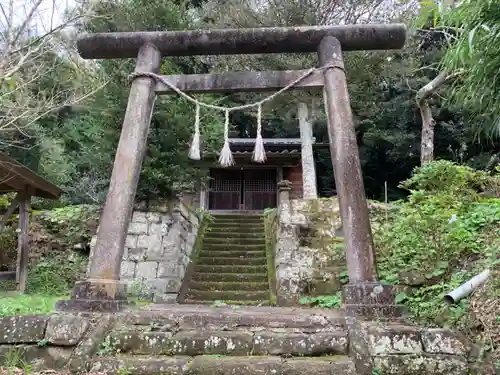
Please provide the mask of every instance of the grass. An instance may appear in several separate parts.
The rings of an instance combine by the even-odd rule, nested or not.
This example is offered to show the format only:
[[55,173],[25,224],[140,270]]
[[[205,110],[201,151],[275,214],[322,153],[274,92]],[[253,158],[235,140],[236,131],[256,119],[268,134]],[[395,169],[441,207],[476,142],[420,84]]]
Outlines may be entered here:
[[25,315],[46,314],[54,311],[56,301],[63,299],[67,299],[67,296],[56,296],[34,295],[21,294],[16,292],[8,292],[4,293],[0,293],[0,316]]

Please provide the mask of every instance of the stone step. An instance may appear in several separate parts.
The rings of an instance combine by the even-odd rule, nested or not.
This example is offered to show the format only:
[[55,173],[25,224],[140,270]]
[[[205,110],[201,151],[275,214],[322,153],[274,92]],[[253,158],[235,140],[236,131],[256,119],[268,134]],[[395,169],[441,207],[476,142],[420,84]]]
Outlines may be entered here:
[[209,273],[232,274],[239,274],[237,273],[246,274],[250,273],[255,274],[260,274],[267,273],[267,265],[246,266],[240,265],[208,265],[196,264],[194,268],[194,272]]
[[87,366],[91,372],[95,372],[111,374],[119,374],[125,369],[133,374],[142,375],[157,375],[161,374],[176,375],[262,375],[266,374],[273,375],[356,375],[354,363],[348,356],[333,356],[312,358],[308,357],[294,358],[284,358],[277,356],[197,356],[193,358],[185,356],[177,356],[173,357],[165,356],[139,356],[121,355],[110,358],[95,358],[89,359]]
[[192,280],[197,281],[209,281],[232,282],[268,282],[268,274],[266,273],[211,273],[207,273],[195,272],[192,276]]
[[143,307],[140,311],[132,311],[119,315],[116,330],[128,329],[135,327],[144,331],[151,331],[151,327],[164,327],[163,331],[168,330],[179,331],[193,331],[206,329],[231,331],[239,329],[292,329],[299,332],[314,332],[338,330],[346,330],[346,320],[345,311],[338,309],[329,309],[307,308],[298,306],[290,307],[253,306],[243,309],[234,309],[229,306],[221,307],[198,305],[177,305],[151,304]]
[[251,239],[256,239],[265,240],[265,235],[264,231],[260,232],[261,231],[255,232],[246,232],[242,230],[237,232],[235,231],[227,232],[229,231],[209,231],[205,232],[204,237],[206,239],[213,239],[228,238]]
[[268,331],[220,331],[208,329],[204,330],[177,332],[146,332],[135,330],[112,331],[108,339],[115,350],[120,354],[153,355],[185,355],[189,356],[212,355],[221,355],[244,356],[248,355],[307,356],[340,355],[346,354],[348,350],[348,337],[346,331],[335,331],[312,333],[295,333],[290,330],[278,332]]
[[217,251],[230,250],[256,251],[264,251],[265,249],[265,244],[244,244],[246,245],[238,244],[217,244],[203,243],[202,245],[202,249],[205,250],[213,250]]
[[253,258],[231,257],[205,257],[199,256],[197,259],[197,264],[200,265],[267,265],[267,258],[264,257],[260,258]]
[[261,215],[231,215],[215,214],[217,215],[212,215],[215,222],[222,221],[258,221],[262,222],[263,220],[263,216]]
[[263,291],[205,291],[199,290],[189,289],[183,298],[204,301],[213,301],[220,300],[218,301],[231,300],[269,300],[270,296],[269,290]]
[[264,223],[252,223],[224,222],[213,222],[215,223],[210,223],[208,227],[208,231],[224,231],[226,230],[232,232],[239,232],[247,230],[250,232],[264,231]]
[[236,257],[255,258],[259,258],[266,257],[266,251],[264,250],[251,251],[239,250],[209,250],[203,249],[199,252],[199,256],[206,257]]
[[207,281],[191,281],[189,284],[189,288],[191,289],[203,291],[269,291],[269,282],[229,282]]
[[229,244],[242,245],[256,245],[265,246],[265,238],[245,238],[233,237],[229,235],[228,236],[219,238],[209,238],[203,237],[203,245],[225,245]]
[[[226,300],[222,302],[225,303],[223,304],[230,306],[232,305],[237,306],[251,306],[255,307],[260,306],[270,306],[271,302],[268,300],[258,301],[260,300],[253,300],[247,301],[243,300]],[[188,299],[186,299],[179,303],[185,304],[200,305],[214,305],[215,300],[214,302],[213,300],[207,301]]]

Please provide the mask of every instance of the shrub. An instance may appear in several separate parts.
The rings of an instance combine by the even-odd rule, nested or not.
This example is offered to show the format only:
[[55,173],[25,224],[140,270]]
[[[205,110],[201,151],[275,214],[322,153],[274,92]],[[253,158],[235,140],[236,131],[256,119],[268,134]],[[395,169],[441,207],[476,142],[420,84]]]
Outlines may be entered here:
[[[500,177],[446,161],[437,161],[417,168],[411,178],[403,182],[401,186],[410,189],[411,193],[407,201],[398,203],[387,221],[375,234],[377,249],[379,273],[383,281],[391,283],[399,283],[402,271],[423,276],[425,286],[419,289],[411,296],[404,294],[398,295],[398,302],[405,302],[416,317],[426,322],[434,322],[443,309],[442,299],[444,295],[486,267],[493,267],[499,263],[498,256],[499,250],[495,243],[500,236],[500,199],[481,197],[480,192],[500,186]],[[467,310],[466,301],[462,305],[453,307],[449,313],[450,319],[456,321]]]

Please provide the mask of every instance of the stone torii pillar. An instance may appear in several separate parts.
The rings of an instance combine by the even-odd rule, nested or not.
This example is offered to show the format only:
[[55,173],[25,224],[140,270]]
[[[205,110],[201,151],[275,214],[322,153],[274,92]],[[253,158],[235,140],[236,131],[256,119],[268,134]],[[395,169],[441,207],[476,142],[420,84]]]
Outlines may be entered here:
[[[402,24],[365,25],[314,26],[281,28],[235,29],[156,32],[127,32],[92,34],[81,37],[78,42],[79,53],[85,59],[137,58],[136,73],[158,72],[161,56],[179,56],[278,53],[305,53],[318,52],[323,72],[316,71],[295,85],[293,89],[324,89],[326,107],[328,114],[328,132],[345,236],[346,254],[350,284],[345,289],[345,300],[348,312],[354,314],[380,313],[380,306],[389,312],[396,312],[392,288],[378,284],[374,249],[355,136],[352,116],[343,67],[342,51],[359,50],[385,50],[402,48],[406,39],[406,27]],[[75,283],[71,301],[60,301],[57,308],[65,310],[118,310],[125,302],[125,290],[119,279],[120,267],[126,234],[145,150],[155,95],[172,93],[169,87],[151,77],[138,77],[133,81],[112,174],[110,188],[101,218],[99,232],[88,279]],[[278,72],[232,72],[219,74],[163,76],[169,83],[186,92],[242,92],[273,91],[286,86],[304,75],[304,71],[282,71]]]

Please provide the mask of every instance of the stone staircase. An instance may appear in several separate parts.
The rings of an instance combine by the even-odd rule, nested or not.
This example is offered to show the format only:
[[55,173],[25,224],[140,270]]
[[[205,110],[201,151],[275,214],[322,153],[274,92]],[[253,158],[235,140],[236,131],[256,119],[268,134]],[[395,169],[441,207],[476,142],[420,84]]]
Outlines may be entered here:
[[129,373],[145,375],[163,374],[176,375],[260,375],[264,374],[275,375],[356,375],[354,361],[348,356],[349,340],[343,312],[311,309],[248,306],[237,309],[229,306],[215,308],[210,306],[192,305],[152,305],[139,311],[118,315],[114,326],[106,335],[96,356],[88,358],[87,370],[108,373],[119,373],[119,369],[126,369]]
[[194,261],[194,265],[191,276],[186,281],[186,292],[180,294],[179,303],[211,304],[217,301],[222,301],[227,304],[240,305],[261,305],[270,303],[270,288],[266,253],[265,232],[263,219],[262,215],[247,215],[236,214],[232,215],[215,215],[205,232],[201,248]]

